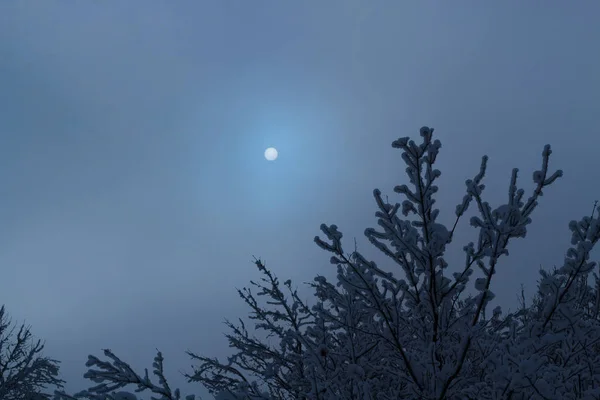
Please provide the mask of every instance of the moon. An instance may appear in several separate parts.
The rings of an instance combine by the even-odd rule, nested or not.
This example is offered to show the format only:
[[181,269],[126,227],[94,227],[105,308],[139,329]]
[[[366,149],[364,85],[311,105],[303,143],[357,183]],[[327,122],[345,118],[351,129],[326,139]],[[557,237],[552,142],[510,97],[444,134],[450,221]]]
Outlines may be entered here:
[[274,147],[270,147],[266,149],[264,153],[265,158],[269,161],[273,161],[278,158],[278,153],[276,149]]

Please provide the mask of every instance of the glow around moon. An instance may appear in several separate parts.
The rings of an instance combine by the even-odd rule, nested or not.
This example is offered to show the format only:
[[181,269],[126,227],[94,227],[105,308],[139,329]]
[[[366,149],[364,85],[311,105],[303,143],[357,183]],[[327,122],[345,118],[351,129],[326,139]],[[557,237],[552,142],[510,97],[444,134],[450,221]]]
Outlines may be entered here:
[[277,150],[273,147],[270,147],[266,149],[264,153],[265,158],[269,161],[272,161],[278,158],[278,154]]

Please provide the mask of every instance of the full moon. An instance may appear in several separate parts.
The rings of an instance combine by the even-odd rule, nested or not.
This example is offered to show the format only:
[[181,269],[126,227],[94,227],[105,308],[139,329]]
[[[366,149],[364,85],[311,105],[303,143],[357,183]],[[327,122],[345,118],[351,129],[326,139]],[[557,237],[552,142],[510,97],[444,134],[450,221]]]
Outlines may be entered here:
[[278,157],[278,153],[276,149],[274,147],[270,147],[266,149],[264,153],[265,158],[269,161],[273,161],[274,160]]

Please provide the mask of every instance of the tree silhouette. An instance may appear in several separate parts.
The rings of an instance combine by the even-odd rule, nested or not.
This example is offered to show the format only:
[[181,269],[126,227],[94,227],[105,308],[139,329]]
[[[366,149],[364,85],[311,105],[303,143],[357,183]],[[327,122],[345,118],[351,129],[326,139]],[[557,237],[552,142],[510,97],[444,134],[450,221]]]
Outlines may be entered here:
[[[315,237],[316,244],[331,254],[330,262],[337,267],[337,283],[318,275],[311,284],[316,299],[311,305],[301,299],[289,279],[282,283],[261,260],[254,260],[262,279],[237,292],[250,309],[250,319],[255,321],[254,331],[267,333],[269,340],[261,340],[249,331],[241,318],[237,324],[226,322],[231,331],[226,336],[234,353],[225,362],[188,352],[197,365],[186,375],[191,382],[200,382],[220,399],[317,399],[321,400],[358,399],[496,400],[501,399],[600,399],[600,296],[598,280],[591,287],[587,281],[596,264],[589,261],[591,251],[600,238],[600,225],[595,205],[591,215],[568,224],[573,236],[562,265],[550,272],[541,269],[538,290],[531,305],[523,304],[517,312],[504,315],[499,306],[485,313],[494,295],[491,289],[494,276],[503,270],[500,261],[508,255],[508,243],[525,236],[534,211],[545,189],[563,174],[559,171],[549,173],[550,145],[543,148],[541,169],[533,173],[534,191],[525,199],[525,191],[517,187],[518,169],[513,169],[508,188],[508,201],[494,208],[483,198],[487,159],[484,155],[478,173],[466,182],[466,194],[455,210],[455,220],[449,228],[438,222],[439,209],[434,208],[440,171],[433,167],[442,144],[433,138],[433,129],[423,126],[419,145],[405,136],[393,142],[392,146],[401,150],[409,182],[393,189],[405,199],[400,203],[391,203],[374,189],[378,229],[366,228],[365,237],[390,260],[391,267],[383,268],[365,258],[359,251],[345,252],[337,225],[320,225],[325,238]],[[179,393],[170,391],[162,373],[162,357],[159,352],[154,365],[160,387],[134,372],[110,352],[104,352],[113,362],[109,363],[90,356],[87,366],[100,368],[87,371],[86,377],[100,384],[77,395],[73,398],[105,399],[107,395],[131,383],[169,399],[179,399]],[[450,271],[444,255],[463,216],[473,202],[479,213],[470,219],[470,225],[479,231],[478,241],[464,246],[465,262]],[[475,290],[474,296],[464,293],[470,284]],[[72,398],[57,392],[57,398]]]

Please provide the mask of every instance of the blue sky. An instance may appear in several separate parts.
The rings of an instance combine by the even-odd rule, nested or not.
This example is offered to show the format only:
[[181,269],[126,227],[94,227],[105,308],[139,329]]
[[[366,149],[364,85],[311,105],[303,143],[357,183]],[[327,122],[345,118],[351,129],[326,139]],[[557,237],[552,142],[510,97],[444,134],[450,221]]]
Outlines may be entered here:
[[[443,145],[438,163],[442,173],[438,203],[445,223],[464,194],[464,180],[477,173],[482,155],[488,153],[487,198],[493,205],[506,200],[511,168],[520,167],[523,187],[532,189],[531,173],[540,166],[543,145],[550,142],[554,150],[552,165],[565,171],[564,177],[546,191],[526,239],[512,243],[510,257],[501,262],[493,284],[499,304],[514,308],[521,282],[529,292],[535,289],[538,268],[561,263],[569,241],[568,221],[589,214],[598,194],[597,150],[600,140],[596,118],[600,105],[600,53],[598,49],[600,3],[591,0],[574,2],[386,1],[131,1],[124,2],[16,1],[0,3],[0,296],[16,321],[26,321],[47,344],[47,354],[62,361],[63,375],[72,390],[83,389],[86,355],[107,347],[136,367],[149,367],[156,347],[164,352],[170,377],[187,391],[203,392],[184,383],[177,370],[190,370],[185,350],[216,356],[228,355],[222,320],[247,315],[235,291],[256,276],[251,256],[262,257],[277,275],[302,283],[318,273],[333,274],[328,258],[312,241],[321,223],[337,223],[349,242],[357,236],[359,248],[378,261],[386,261],[369,248],[362,231],[375,224],[372,190],[376,187],[393,196],[392,186],[406,182],[399,153],[390,143],[400,136],[417,136],[421,125],[433,126]],[[464,219],[447,260],[462,263],[461,246],[477,236]],[[267,163],[262,154],[269,145],[278,148],[279,159]]]

